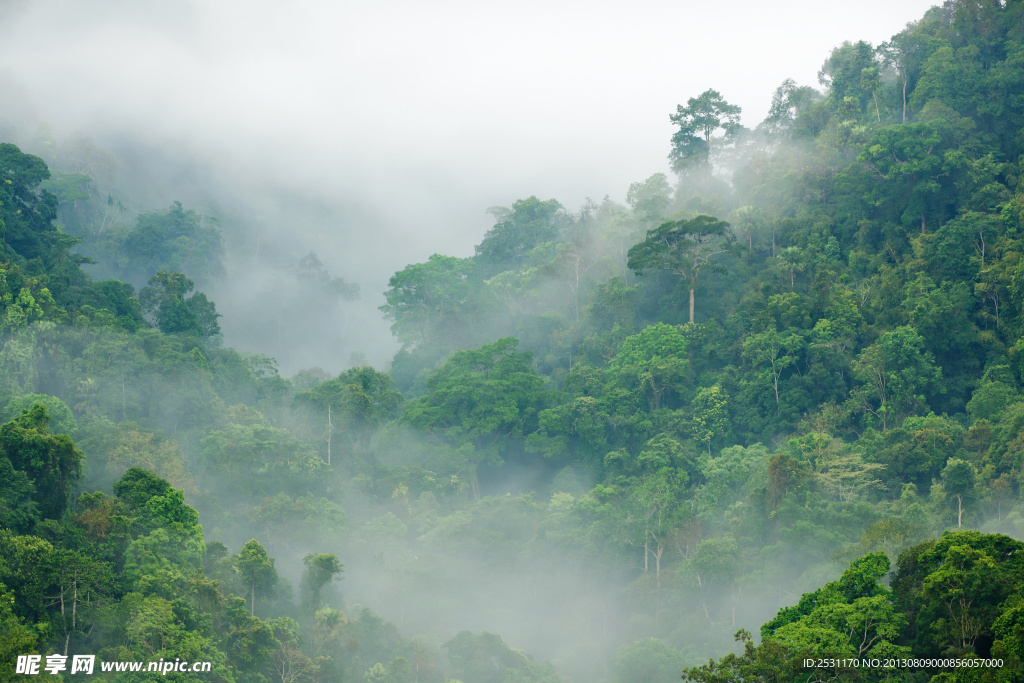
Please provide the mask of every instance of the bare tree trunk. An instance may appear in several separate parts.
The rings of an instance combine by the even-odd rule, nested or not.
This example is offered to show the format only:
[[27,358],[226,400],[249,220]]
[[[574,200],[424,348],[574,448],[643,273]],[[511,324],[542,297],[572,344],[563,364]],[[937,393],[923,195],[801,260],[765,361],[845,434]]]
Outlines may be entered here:
[[479,482],[475,466],[474,466],[472,471],[470,480],[471,488],[472,495],[475,502],[479,502],[480,498]]
[[689,322],[694,324],[695,295],[695,288],[691,287],[689,291]]
[[922,211],[921,220],[921,233],[922,235],[926,234],[926,222],[925,215]]
[[328,404],[328,427],[327,450],[327,463],[330,467],[331,463],[331,441],[332,431],[331,410],[331,406],[332,405]]
[[906,121],[906,98],[907,78],[904,74],[903,83],[903,99],[902,122],[905,123]]
[[956,495],[958,502],[958,528],[961,528],[962,524],[962,496],[959,494]]
[[[64,586],[61,582],[59,601],[60,600],[61,615],[63,617],[65,613],[64,594]],[[68,630],[65,621],[65,634],[64,655],[67,656],[68,646],[70,634],[70,630]]]

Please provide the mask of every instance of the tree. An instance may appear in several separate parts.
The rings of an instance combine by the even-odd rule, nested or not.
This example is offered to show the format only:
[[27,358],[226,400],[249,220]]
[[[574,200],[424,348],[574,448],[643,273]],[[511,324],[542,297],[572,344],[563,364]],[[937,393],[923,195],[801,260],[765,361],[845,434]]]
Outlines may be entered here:
[[0,143],[0,247],[0,258],[7,261],[23,262],[38,258],[51,267],[61,260],[69,258],[68,252],[79,240],[67,234],[53,223],[58,203],[57,197],[45,190],[37,193],[38,185],[50,177],[49,169],[41,158],[23,153],[14,144]]
[[896,604],[909,619],[908,637],[916,653],[926,656],[961,656],[972,651],[982,657],[988,656],[994,628],[1002,611],[1014,603],[1007,599],[1018,591],[1024,572],[1024,544],[1007,536],[969,531],[946,531],[939,537],[903,551],[891,583]]
[[126,265],[124,269],[125,280],[161,270],[182,272],[197,280],[205,282],[224,275],[224,247],[221,232],[215,219],[199,216],[195,211],[185,210],[180,202],[176,201],[165,211],[145,213],[138,216],[135,228],[128,233],[120,245],[121,256]]
[[420,346],[435,339],[442,334],[457,335],[466,326],[463,317],[471,313],[467,305],[472,300],[473,290],[470,279],[476,269],[472,259],[462,259],[434,254],[424,263],[411,265],[394,274],[389,281],[389,289],[384,293],[387,303],[379,308],[393,322],[391,330],[405,346]]
[[221,316],[216,312],[214,304],[202,293],[196,293],[186,299],[186,295],[195,287],[193,281],[179,272],[162,270],[149,279],[148,286],[140,292],[140,301],[145,311],[155,314],[155,319],[158,329],[166,334],[187,334],[202,338],[214,336],[221,332],[216,319]]
[[484,461],[497,465],[503,463],[503,453],[535,428],[538,413],[549,400],[543,381],[532,367],[532,353],[517,351],[518,339],[507,337],[477,349],[457,352],[439,369],[427,379],[427,394],[414,401],[407,402],[403,419],[406,423],[429,432],[446,441],[469,474],[474,500],[480,497],[477,468]]
[[609,363],[608,369],[612,385],[646,399],[650,412],[658,410],[665,402],[666,395],[679,395],[687,376],[689,366],[688,353],[689,343],[678,326],[656,323],[645,328],[638,334],[629,337],[624,340],[615,356]]
[[735,540],[730,537],[708,538],[698,544],[689,564],[692,569],[701,591],[705,617],[710,620],[707,604],[707,596],[709,585],[718,583],[729,588],[732,595],[731,606],[732,621],[735,626],[735,614],[736,600],[735,581],[740,563],[740,554]]
[[944,491],[957,499],[958,507],[957,524],[958,528],[962,528],[962,520],[964,504],[973,502],[976,495],[977,476],[975,468],[970,463],[958,458],[951,458],[941,473]]
[[667,270],[682,278],[689,290],[689,322],[694,323],[695,291],[700,274],[705,270],[714,270],[719,267],[714,258],[729,251],[734,238],[728,230],[729,224],[707,215],[701,215],[692,219],[666,222],[657,228],[648,231],[644,241],[633,246],[629,251],[628,267],[640,275],[649,270]]
[[939,125],[931,121],[878,128],[857,159],[877,175],[864,199],[869,205],[886,208],[894,218],[907,227],[919,222],[921,234],[926,234],[927,214],[942,218],[942,202],[949,200],[948,185],[954,170],[951,164],[960,162],[962,155],[946,155]]
[[905,657],[911,652],[908,647],[897,644],[906,621],[893,604],[890,590],[877,582],[889,572],[889,559],[881,552],[867,555],[853,562],[838,581],[830,583],[814,592],[803,595],[797,606],[783,608],[774,619],[761,627],[762,637],[776,639],[783,644],[817,657]]
[[539,683],[553,683],[559,679],[553,668],[548,664],[537,664],[529,655],[509,647],[500,636],[483,631],[476,634],[463,631],[442,646],[448,651],[448,658],[454,670],[454,675],[462,680],[483,683],[502,683],[506,681],[535,681]]
[[942,564],[925,578],[922,585],[922,598],[930,602],[942,604],[939,613],[946,612],[932,627],[960,652],[971,651],[981,635],[992,628],[995,615],[992,602],[986,599],[991,595],[993,584],[999,583],[1000,573],[995,560],[982,550],[965,545],[952,545],[946,552]]
[[681,652],[665,644],[662,640],[655,638],[646,638],[625,645],[620,648],[612,665],[614,683],[654,683],[671,680],[678,677],[678,673],[686,659]]
[[780,404],[780,394],[779,389],[781,377],[786,369],[796,364],[798,354],[803,348],[806,342],[798,330],[792,328],[783,332],[778,332],[773,323],[770,328],[760,333],[751,334],[743,342],[743,356],[751,361],[753,365],[764,367],[761,376],[772,384],[778,411]]
[[267,496],[283,491],[305,494],[322,489],[329,469],[326,463],[314,449],[286,430],[267,424],[260,412],[237,405],[231,412],[229,421],[223,429],[210,431],[201,441],[207,473],[225,477],[227,486],[246,496]]
[[632,183],[627,191],[626,200],[635,213],[639,215],[648,225],[661,219],[671,203],[671,188],[668,183],[667,177],[662,173],[655,173],[643,182]]
[[386,421],[398,415],[403,399],[401,393],[396,390],[391,376],[366,365],[344,371],[336,378],[322,382],[311,389],[296,395],[295,402],[313,408],[326,425],[327,463],[331,465],[331,451],[334,426],[336,421],[341,432],[349,434],[354,444],[365,443],[374,430]]
[[491,209],[498,221],[487,233],[476,249],[476,260],[489,276],[522,266],[528,253],[542,243],[556,240],[570,220],[560,203],[553,199],[542,201],[534,196],[514,202],[511,211],[499,208]]
[[679,128],[672,136],[672,149],[668,157],[677,173],[692,167],[710,169],[712,141],[714,135],[719,129],[723,130],[727,138],[735,134],[741,127],[739,121],[741,110],[739,106],[730,104],[724,100],[719,92],[709,89],[697,97],[689,99],[686,106],[677,105],[676,113],[670,116],[670,121]]
[[0,680],[4,683],[13,683],[19,679],[9,672],[15,671],[15,663],[18,655],[34,654],[36,650],[36,633],[30,626],[26,626],[14,611],[15,596],[0,582],[0,664],[3,668],[0,674]]
[[654,558],[656,601],[656,619],[660,608],[660,596],[662,573],[662,560],[669,543],[669,534],[677,525],[685,512],[684,497],[690,477],[682,466],[686,461],[683,446],[673,437],[662,434],[648,440],[632,468],[637,477],[631,480],[625,507],[628,544],[642,546],[644,553],[643,572],[649,571],[649,559]]
[[343,566],[336,555],[323,553],[307,554],[303,559],[303,563],[306,567],[306,572],[303,581],[304,587],[309,593],[309,604],[315,608],[319,608],[320,594],[323,588],[334,580],[343,570]]
[[903,326],[885,334],[874,344],[863,351],[854,365],[858,377],[863,383],[853,394],[861,409],[878,417],[884,431],[890,424],[898,425],[905,417],[922,409],[927,405],[926,393],[939,390],[938,384],[942,377],[941,369],[935,366],[932,354],[924,349],[924,340],[913,327]]
[[771,138],[780,139],[792,136],[800,117],[808,111],[814,103],[821,98],[821,93],[809,86],[798,86],[793,79],[787,78],[774,92],[768,115],[758,128],[765,131]]
[[235,558],[235,565],[245,585],[249,587],[250,597],[250,615],[254,616],[255,595],[258,587],[261,592],[272,589],[279,579],[274,564],[274,560],[270,558],[263,545],[254,539],[250,539],[243,547],[239,554]]
[[43,518],[59,519],[67,507],[72,488],[81,475],[83,455],[67,435],[53,435],[49,433],[49,416],[44,405],[36,404],[12,421],[0,426],[0,457],[7,457],[14,470],[23,471],[33,485],[35,501]]
[[[835,48],[820,70],[818,76],[820,84],[829,86],[829,99],[836,110],[840,110],[844,102],[850,99],[857,101],[857,114],[864,112],[866,95],[873,89],[866,87],[864,79],[867,74],[870,82],[870,70],[875,67],[875,54],[871,45],[859,40],[856,44],[846,42],[841,46]],[[877,82],[872,84],[877,88]]]
[[901,122],[905,124],[907,120],[907,93],[912,79],[919,71],[929,52],[929,43],[932,39],[919,30],[916,24],[910,24],[905,30],[893,36],[891,40],[879,46],[879,51],[885,65],[896,69],[901,90],[902,110]]
[[693,414],[691,420],[691,431],[696,441],[707,443],[708,456],[711,456],[712,439],[723,435],[728,432],[729,418],[727,406],[728,396],[720,386],[716,385],[711,387],[706,387],[699,390],[692,403]]
[[876,113],[876,122],[880,124],[880,114],[878,106],[877,91],[881,84],[881,82],[878,65],[862,68],[860,84],[864,90],[871,92]]

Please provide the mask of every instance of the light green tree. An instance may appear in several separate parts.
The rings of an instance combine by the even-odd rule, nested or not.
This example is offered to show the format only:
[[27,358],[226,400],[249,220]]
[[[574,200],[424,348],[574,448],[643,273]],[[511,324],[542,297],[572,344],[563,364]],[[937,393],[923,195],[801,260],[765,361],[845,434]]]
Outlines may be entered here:
[[710,457],[713,439],[724,435],[728,430],[729,421],[728,406],[728,397],[725,391],[717,385],[700,389],[694,399],[691,405],[693,411],[690,424],[690,431],[696,441],[705,443]]

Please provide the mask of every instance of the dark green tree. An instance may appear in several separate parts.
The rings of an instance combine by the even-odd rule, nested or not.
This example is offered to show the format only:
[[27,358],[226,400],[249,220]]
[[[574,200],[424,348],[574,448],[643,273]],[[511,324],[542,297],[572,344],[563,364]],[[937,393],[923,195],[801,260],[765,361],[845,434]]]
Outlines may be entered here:
[[542,201],[534,196],[513,202],[511,210],[497,208],[491,210],[497,219],[496,224],[490,229],[476,249],[476,259],[488,277],[506,270],[517,268],[523,264],[528,253],[542,243],[556,240],[569,223],[569,218],[560,203],[553,199]]
[[729,224],[707,215],[700,215],[693,219],[666,222],[657,228],[648,231],[645,240],[629,250],[628,267],[641,276],[645,271],[666,270],[680,277],[689,290],[689,322],[694,323],[695,293],[700,273],[720,267],[715,258],[729,251],[734,238],[728,230]]
[[503,338],[492,344],[453,354],[443,366],[427,379],[428,394],[405,404],[403,419],[406,423],[444,439],[463,465],[462,469],[468,474],[475,500],[480,496],[477,468],[483,461],[499,466],[504,460],[503,456],[536,427],[537,415],[549,399],[543,380],[532,367],[532,353],[517,351],[518,341],[513,338]]
[[198,292],[186,298],[187,294],[193,290],[194,282],[181,273],[162,270],[149,279],[149,285],[140,292],[140,299],[144,310],[155,314],[155,322],[160,331],[166,334],[180,334],[206,338],[218,335],[220,330],[217,318],[222,316],[216,312],[214,303],[208,299],[204,293]]
[[670,115],[670,122],[679,128],[672,136],[672,149],[668,157],[677,173],[692,167],[710,170],[713,136],[719,130],[723,130],[727,138],[735,134],[741,127],[739,121],[741,110],[739,106],[730,104],[724,100],[719,92],[709,89],[697,97],[689,99],[686,106],[678,105],[675,114]]
[[0,427],[0,458],[7,458],[15,471],[23,471],[34,487],[34,499],[43,518],[59,519],[67,507],[72,490],[81,475],[83,455],[67,435],[54,435],[49,432],[50,419],[43,404],[36,404],[20,416]]

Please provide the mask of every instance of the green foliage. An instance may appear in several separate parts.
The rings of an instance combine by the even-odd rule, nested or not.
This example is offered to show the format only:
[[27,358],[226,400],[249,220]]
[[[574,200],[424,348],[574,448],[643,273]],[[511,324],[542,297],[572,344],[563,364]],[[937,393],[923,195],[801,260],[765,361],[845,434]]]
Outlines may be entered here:
[[295,402],[315,411],[315,418],[311,416],[310,421],[316,420],[315,432],[327,432],[329,437],[336,424],[339,435],[349,435],[348,442],[363,445],[374,431],[398,415],[404,397],[394,388],[394,383],[390,375],[377,371],[370,367],[364,366],[342,372],[337,378],[321,382],[311,389],[296,395]]
[[[683,673],[692,680],[871,680],[867,671],[807,671],[800,658],[811,656],[1003,656],[1008,666],[983,678],[1014,680],[1024,652],[1019,543],[967,530],[968,526],[1024,534],[1024,405],[1019,394],[1024,354],[1024,191],[1021,186],[1024,61],[1020,3],[951,3],[934,9],[877,49],[862,41],[836,47],[820,70],[822,92],[785,80],[756,132],[740,128],[736,109],[712,90],[676,109],[671,151],[679,186],[658,173],[628,187],[625,204],[586,202],[576,214],[534,196],[491,211],[495,222],[471,258],[433,257],[394,273],[382,308],[404,348],[387,373],[357,366],[333,379],[320,371],[281,378],[274,359],[218,348],[216,307],[191,284],[218,276],[225,256],[216,223],[178,205],[131,220],[108,161],[88,140],[59,141],[42,127],[35,143],[54,168],[8,144],[0,147],[0,401],[6,407],[0,441],[0,658],[19,652],[95,651],[110,659],[187,657],[214,661],[217,680],[552,680],[553,672],[486,634],[457,636],[447,659],[365,610],[345,614],[329,585],[342,569],[375,582],[381,604],[406,607],[455,584],[461,600],[437,599],[428,615],[402,612],[407,624],[450,624],[493,596],[464,579],[474,570],[529,607],[531,571],[569,580],[532,598],[579,628],[576,649],[556,656],[573,680],[669,678],[694,659],[722,651],[737,624],[804,594],[769,623],[759,646],[741,630],[737,653]],[[293,270],[308,301],[336,302],[357,292],[310,253]],[[88,280],[59,221],[107,271],[151,283],[138,297],[127,282]],[[271,553],[341,550],[307,555],[298,603],[274,565]],[[910,680],[970,678],[920,670],[899,673]],[[80,481],[116,494],[88,493],[67,504]],[[236,543],[257,536],[234,556],[214,537]],[[899,561],[889,593],[884,556]],[[854,562],[837,582],[825,579],[850,559]],[[960,532],[923,542],[955,522]],[[698,288],[702,323],[693,324]]]
[[485,631],[475,634],[463,631],[444,645],[455,673],[462,680],[478,681],[482,683],[500,683],[511,680],[527,683],[555,683],[560,680],[551,665],[535,663],[528,655],[511,648],[498,636]]
[[725,435],[728,431],[729,420],[727,394],[717,385],[699,390],[694,398],[692,405],[693,413],[690,429],[695,441],[707,443],[708,453],[710,457],[712,440]]
[[920,412],[927,403],[926,394],[941,391],[938,383],[942,377],[941,369],[935,367],[932,355],[925,350],[923,337],[913,328],[905,325],[883,335],[880,340],[863,351],[854,366],[858,376],[864,383],[854,396],[859,408],[877,418],[883,430],[890,425],[897,426],[908,416]]
[[700,215],[693,219],[668,222],[647,232],[646,239],[630,248],[628,256],[628,267],[640,275],[647,271],[666,270],[680,277],[690,292],[690,322],[694,323],[694,294],[701,271],[714,271],[720,267],[715,258],[729,251],[734,236],[726,230],[729,224],[706,215]]
[[534,196],[514,202],[510,210],[496,207],[490,210],[497,221],[476,248],[477,259],[487,273],[492,274],[521,266],[529,252],[543,243],[552,241],[558,237],[566,222],[566,216],[560,203],[553,199],[542,201]]
[[220,230],[215,219],[200,216],[192,210],[185,210],[180,202],[175,201],[168,210],[141,214],[137,217],[135,227],[124,236],[119,245],[119,261],[121,265],[121,275],[124,279],[138,281],[155,272],[164,271],[186,273],[190,278],[204,282],[224,275],[224,247]]
[[677,403],[688,378],[688,341],[683,335],[679,327],[657,323],[624,340],[615,356],[608,364],[609,378],[613,386],[620,391],[625,390],[638,397],[644,397],[650,410],[655,411],[665,404],[671,404],[673,397]]
[[677,105],[676,113],[670,116],[670,121],[680,128],[672,135],[672,149],[669,156],[674,168],[678,172],[691,167],[709,166],[711,162],[712,138],[719,129],[723,130],[726,138],[735,135],[741,127],[739,123],[740,107],[727,103],[717,91],[709,89],[697,97],[689,99],[686,106]]
[[613,665],[613,680],[617,683],[655,683],[676,678],[684,660],[680,652],[656,638],[648,638],[623,646],[619,651]]
[[15,596],[11,593],[0,582],[0,668],[0,680],[4,683],[13,683],[19,678],[14,674],[17,655],[34,654],[36,646],[36,636],[13,611]]
[[263,495],[280,491],[299,493],[320,490],[324,484],[324,476],[329,470],[325,461],[309,446],[284,429],[269,425],[258,411],[242,406],[235,406],[224,429],[210,431],[201,441],[207,472],[223,479],[227,488],[244,493],[253,492]]
[[963,655],[972,651],[983,657],[993,642],[993,627],[1003,611],[1006,598],[1019,591],[1022,567],[1021,543],[1001,535],[987,535],[972,531],[948,532],[936,540],[927,542],[901,553],[892,584],[895,603],[908,617],[911,627],[908,638],[915,652]]
[[342,573],[343,567],[335,554],[316,553],[307,555],[302,559],[306,569],[306,573],[303,579],[303,586],[309,593],[309,603],[315,607],[319,605],[321,592],[325,586],[331,583],[335,577]]
[[476,479],[476,465],[482,462],[501,464],[511,445],[535,428],[538,413],[549,400],[541,377],[533,370],[531,353],[517,351],[517,339],[506,338],[478,349],[454,353],[427,381],[427,394],[417,400],[406,403],[403,419],[407,424],[445,439],[455,457],[469,472],[475,497],[479,495]]
[[220,329],[216,319],[221,316],[216,312],[214,304],[203,293],[198,292],[186,298],[186,294],[192,291],[195,283],[179,272],[171,272],[162,270],[149,279],[148,286],[140,292],[140,299],[144,310],[154,314],[157,327],[165,334],[179,334],[205,338],[220,334]]
[[61,259],[69,258],[68,251],[77,241],[52,223],[56,215],[57,198],[45,190],[37,194],[36,189],[42,182],[50,177],[50,173],[44,161],[38,157],[22,153],[16,146],[8,143],[0,143],[0,224],[3,228],[2,242],[0,246],[4,260],[30,261],[37,258],[52,266]]
[[278,581],[278,575],[274,566],[274,560],[270,558],[263,545],[254,539],[245,543],[238,555],[233,558],[235,566],[244,585],[250,589],[250,614],[254,615],[255,607],[255,600],[257,588],[263,593],[272,589]]
[[72,488],[81,475],[83,454],[74,445],[69,436],[49,434],[50,418],[43,404],[35,404],[12,421],[0,426],[0,458],[4,458],[17,470],[23,471],[32,484],[34,490],[33,497],[42,518],[60,518],[67,507]]
[[471,277],[474,271],[473,261],[433,254],[426,263],[411,265],[396,273],[388,282],[389,289],[385,292],[386,304],[380,308],[393,322],[392,331],[405,346],[421,345],[434,341],[442,332],[459,334],[461,323],[456,314],[465,310],[472,298],[472,288]]
[[671,190],[666,176],[661,173],[655,173],[643,182],[632,183],[627,191],[626,200],[633,210],[641,215],[646,222],[656,222],[664,216],[671,203]]

